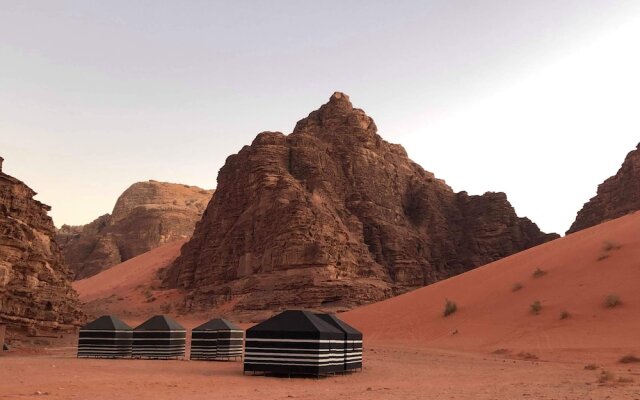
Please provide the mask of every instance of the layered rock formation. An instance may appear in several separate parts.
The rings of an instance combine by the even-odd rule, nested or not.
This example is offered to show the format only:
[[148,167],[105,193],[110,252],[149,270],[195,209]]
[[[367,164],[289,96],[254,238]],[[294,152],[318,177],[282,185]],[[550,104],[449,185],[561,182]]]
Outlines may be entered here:
[[83,322],[84,317],[77,296],[70,283],[71,275],[64,263],[61,253],[54,239],[55,229],[52,220],[48,215],[50,207],[34,199],[36,193],[22,182],[2,172],[2,158],[0,158],[0,323],[8,323],[11,328],[25,328],[30,331],[42,329],[66,329]]
[[345,94],[335,93],[327,104],[297,123],[293,133],[263,132],[237,154],[230,156],[219,173],[217,190],[194,234],[168,272],[164,283],[187,290],[186,308],[192,309],[229,303],[237,310],[272,310],[286,307],[343,308],[378,300],[426,285],[557,237],[544,234],[528,219],[518,217],[503,193],[487,193],[481,196],[471,196],[464,192],[456,193],[443,181],[410,160],[402,146],[386,142],[378,134],[374,121],[361,110],[354,108]]
[[104,215],[84,226],[64,226],[58,231],[57,238],[67,262],[74,273],[76,279],[82,279],[96,274],[108,268],[169,242],[190,237],[197,221],[199,221],[214,191],[187,185],[149,181],[136,183],[129,187],[118,199],[111,214]]
[[598,186],[597,193],[594,197],[589,200],[578,213],[576,219],[569,229],[566,233],[568,234],[620,217],[638,210],[640,210],[640,143],[635,150],[631,151],[627,156],[618,172]]

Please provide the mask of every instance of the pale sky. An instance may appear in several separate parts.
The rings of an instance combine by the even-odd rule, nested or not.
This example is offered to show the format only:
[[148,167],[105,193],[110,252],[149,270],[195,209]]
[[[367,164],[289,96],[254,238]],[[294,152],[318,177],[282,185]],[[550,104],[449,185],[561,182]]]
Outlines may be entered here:
[[5,158],[4,171],[26,182],[40,194],[36,198],[52,206],[55,225],[86,223],[111,210],[119,194],[133,182],[152,179],[214,188],[218,171],[228,155],[237,152],[263,130],[291,132],[296,122],[324,103],[337,90],[349,94],[353,103],[374,118],[383,139],[404,145],[412,159],[453,187],[474,194],[503,190],[520,216],[528,216],[545,231],[565,232],[584,203],[595,194],[597,185],[617,171],[625,156],[640,140],[640,1],[589,0],[379,1],[48,1],[0,0],[0,155]]

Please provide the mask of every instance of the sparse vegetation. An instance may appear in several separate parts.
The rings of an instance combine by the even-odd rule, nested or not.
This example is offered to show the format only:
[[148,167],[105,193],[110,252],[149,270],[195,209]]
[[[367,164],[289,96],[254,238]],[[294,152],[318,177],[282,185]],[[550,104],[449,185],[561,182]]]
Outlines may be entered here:
[[538,278],[542,277],[547,274],[547,271],[543,270],[542,269],[538,267],[533,273],[532,276],[534,278]]
[[604,243],[603,241],[602,250],[605,252],[609,252],[615,250],[617,250],[621,248],[621,246],[619,243],[612,241],[605,241]]
[[492,352],[492,354],[499,355],[509,354],[510,352],[510,350],[505,348],[499,348],[501,349],[496,349],[496,350]]
[[560,312],[560,319],[563,320],[568,319],[571,315],[568,311],[564,310]]
[[604,303],[607,308],[614,308],[620,305],[621,301],[618,295],[614,294],[610,294],[605,297],[605,299]]
[[515,292],[520,290],[524,287],[522,283],[518,282],[517,282],[513,284],[512,288],[512,292]]
[[446,317],[457,312],[457,305],[455,302],[448,299],[446,299],[445,303],[444,316]]
[[598,381],[599,383],[603,384],[611,381],[615,379],[615,375],[611,372],[607,370],[602,370],[599,376]]
[[619,361],[619,362],[624,364],[633,363],[638,363],[640,362],[640,358],[636,357],[635,355],[630,354],[623,356]]
[[585,365],[584,369],[587,370],[595,370],[599,368],[598,365],[594,364],[595,363],[591,363],[586,365]]
[[535,300],[530,306],[530,312],[535,315],[538,315],[540,312],[542,308],[541,302],[539,300]]
[[601,248],[601,252],[597,259],[597,261],[601,261],[606,259],[610,257],[610,252],[617,250],[621,248],[621,246],[619,243],[612,241],[604,241]]
[[528,352],[521,352],[517,354],[518,357],[524,360],[537,360],[538,358],[538,356],[532,353]]
[[617,381],[619,383],[633,383],[634,381],[634,379],[629,377],[619,377]]

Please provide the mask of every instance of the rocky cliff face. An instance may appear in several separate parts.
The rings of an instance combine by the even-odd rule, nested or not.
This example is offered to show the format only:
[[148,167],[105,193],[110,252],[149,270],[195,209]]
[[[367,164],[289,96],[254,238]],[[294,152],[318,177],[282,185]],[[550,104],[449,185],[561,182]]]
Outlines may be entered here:
[[569,234],[625,215],[635,211],[640,210],[640,143],[637,148],[628,154],[617,174],[609,178],[599,185],[597,191],[597,195],[589,200],[578,213],[576,219],[567,232]]
[[528,219],[518,217],[503,193],[487,193],[481,196],[469,196],[466,192],[456,193],[442,181],[410,160],[402,146],[388,143],[379,136],[374,121],[361,110],[354,108],[345,94],[335,93],[327,104],[297,123],[293,133],[263,132],[237,154],[230,156],[219,173],[216,195],[208,207],[192,238],[185,246],[165,278],[166,285],[185,289],[188,293],[186,307],[192,309],[229,303],[237,310],[272,310],[286,307],[343,308],[378,300],[426,285],[557,237],[544,234]]
[[86,278],[152,249],[169,242],[190,237],[196,224],[211,198],[213,191],[186,185],[150,181],[133,184],[119,197],[111,214],[107,214],[86,225],[78,227],[64,225],[57,233],[57,239],[60,244],[67,262],[78,279]]
[[84,318],[77,296],[70,284],[71,275],[64,263],[59,249],[54,239],[55,229],[51,218],[46,214],[51,208],[33,199],[36,193],[22,182],[2,172],[2,158],[0,158],[0,322],[9,324],[11,328],[24,328],[31,331],[42,329],[66,329],[83,322]]

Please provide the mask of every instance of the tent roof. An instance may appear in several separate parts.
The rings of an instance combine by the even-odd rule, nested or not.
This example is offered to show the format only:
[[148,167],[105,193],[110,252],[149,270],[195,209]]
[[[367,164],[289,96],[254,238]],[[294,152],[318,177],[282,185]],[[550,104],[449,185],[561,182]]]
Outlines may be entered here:
[[186,329],[176,321],[170,317],[165,315],[157,315],[152,317],[135,328],[135,330],[145,330],[150,331],[159,330],[163,331],[170,330],[184,330]]
[[287,310],[247,330],[247,332],[271,332],[275,331],[282,332],[317,332],[338,333],[342,334],[343,332],[321,319],[311,312],[307,311],[293,310]]
[[100,317],[82,327],[81,330],[132,330],[132,327],[125,323],[117,317],[112,315],[104,315]]
[[319,318],[346,333],[350,335],[363,335],[360,331],[348,324],[339,318],[335,314],[319,313],[321,314],[316,314]]
[[240,328],[234,324],[227,320],[222,318],[217,318],[211,320],[192,329],[192,331],[198,331],[219,330],[240,330]]

